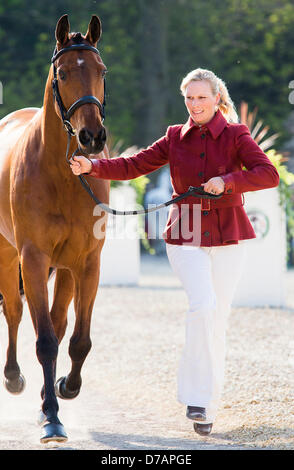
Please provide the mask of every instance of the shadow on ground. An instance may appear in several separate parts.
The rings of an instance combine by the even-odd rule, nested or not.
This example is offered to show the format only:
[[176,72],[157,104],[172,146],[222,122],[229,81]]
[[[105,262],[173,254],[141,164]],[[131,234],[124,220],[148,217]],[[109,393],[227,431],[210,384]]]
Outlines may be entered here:
[[241,450],[252,449],[252,446],[245,447],[239,444],[234,444],[226,442],[223,445],[215,442],[216,439],[233,440],[231,438],[234,433],[222,434],[214,434],[209,438],[198,438],[195,434],[195,439],[165,438],[158,436],[150,436],[134,434],[119,434],[96,432],[91,432],[91,436],[93,440],[103,445],[113,449],[122,450],[179,450],[177,449],[186,450],[215,450]]

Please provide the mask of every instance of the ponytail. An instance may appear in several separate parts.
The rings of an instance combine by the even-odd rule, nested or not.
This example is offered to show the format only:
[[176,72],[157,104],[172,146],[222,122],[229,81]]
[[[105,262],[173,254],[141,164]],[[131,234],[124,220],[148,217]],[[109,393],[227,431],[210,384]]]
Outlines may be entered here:
[[218,85],[220,96],[220,100],[218,106],[223,115],[227,120],[229,122],[237,123],[239,120],[234,104],[228,92],[228,90],[224,82],[219,78],[218,79]]

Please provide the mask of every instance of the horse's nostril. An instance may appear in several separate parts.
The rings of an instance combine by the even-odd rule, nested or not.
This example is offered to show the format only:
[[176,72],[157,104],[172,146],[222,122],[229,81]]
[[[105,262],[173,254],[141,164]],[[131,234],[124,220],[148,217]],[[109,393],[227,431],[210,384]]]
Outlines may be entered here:
[[106,140],[106,133],[105,128],[102,128],[98,134],[97,138],[102,142],[105,142]]
[[79,140],[82,145],[87,146],[90,144],[93,138],[93,134],[88,130],[86,129],[82,129],[79,133]]

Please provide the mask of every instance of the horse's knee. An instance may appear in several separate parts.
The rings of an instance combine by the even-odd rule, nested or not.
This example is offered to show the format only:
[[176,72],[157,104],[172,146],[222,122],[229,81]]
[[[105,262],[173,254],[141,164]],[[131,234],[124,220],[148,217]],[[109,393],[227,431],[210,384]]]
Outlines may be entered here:
[[39,362],[42,364],[47,361],[55,361],[57,357],[58,351],[58,340],[56,336],[42,335],[43,336],[39,336],[36,342],[36,351]]
[[70,340],[69,350],[69,354],[71,358],[74,362],[77,362],[83,360],[88,354],[91,349],[92,345],[91,339],[89,337],[87,338],[72,337]]

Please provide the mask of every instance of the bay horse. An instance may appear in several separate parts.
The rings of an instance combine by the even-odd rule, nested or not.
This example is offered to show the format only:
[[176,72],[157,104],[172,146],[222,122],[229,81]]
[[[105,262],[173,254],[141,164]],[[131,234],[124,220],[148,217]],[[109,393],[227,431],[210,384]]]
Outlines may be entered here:
[[[81,389],[81,368],[91,347],[90,328],[92,310],[99,283],[100,257],[105,238],[95,238],[93,232],[94,221],[93,216],[94,203],[72,172],[65,157],[78,146],[79,152],[87,156],[100,153],[105,158],[109,158],[103,121],[104,113],[104,79],[106,68],[96,47],[101,35],[101,21],[96,15],[92,16],[85,35],[70,32],[68,16],[64,14],[58,21],[55,29],[56,45],[45,88],[43,108],[25,108],[11,113],[0,121],[0,291],[3,297],[3,310],[8,326],[9,339],[4,373],[6,390],[16,394],[23,390],[25,381],[17,361],[17,334],[23,306],[19,290],[19,265],[21,269],[24,290],[36,335],[36,355],[43,369],[44,383],[41,393],[42,405],[41,442],[67,441],[66,430],[58,418],[58,397],[68,399],[76,397]],[[70,373],[56,382],[56,363],[59,345],[65,333],[67,324],[67,309],[74,297],[75,323],[69,346],[71,365]],[[109,181],[88,178],[94,191],[103,202],[109,203]],[[52,306],[49,310],[48,291],[47,285],[49,274],[53,267],[56,273]],[[75,137],[67,140],[68,134]]]

